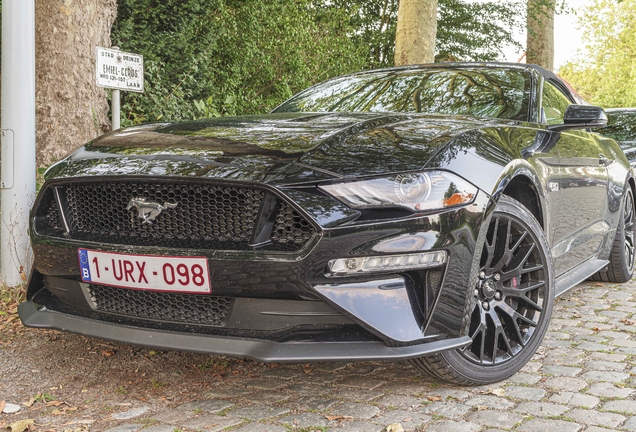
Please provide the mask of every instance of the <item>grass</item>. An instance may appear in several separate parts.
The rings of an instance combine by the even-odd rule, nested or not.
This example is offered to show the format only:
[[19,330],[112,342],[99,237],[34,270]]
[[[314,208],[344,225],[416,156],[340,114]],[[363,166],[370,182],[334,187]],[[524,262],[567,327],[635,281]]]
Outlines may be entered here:
[[296,428],[292,426],[288,425],[283,426],[290,431],[297,432],[326,432],[330,429],[329,428],[325,426],[311,426],[300,428]]
[[15,288],[11,288],[4,286],[0,286],[0,315],[5,315],[9,313],[15,306],[25,300],[26,294],[25,286],[20,286]]
[[164,383],[163,383],[153,378],[151,381],[151,387],[154,388],[161,388],[166,386],[168,384]]
[[46,402],[53,401],[55,398],[51,395],[48,393],[39,393],[33,397],[36,402]]
[[228,368],[229,364],[229,362],[225,361],[218,361],[206,360],[206,361],[196,366],[202,372],[208,369],[213,369],[222,371]]
[[160,423],[159,420],[151,418],[141,418],[143,419],[139,419],[135,420],[135,423],[142,424],[144,428],[147,427],[153,426],[159,423]]

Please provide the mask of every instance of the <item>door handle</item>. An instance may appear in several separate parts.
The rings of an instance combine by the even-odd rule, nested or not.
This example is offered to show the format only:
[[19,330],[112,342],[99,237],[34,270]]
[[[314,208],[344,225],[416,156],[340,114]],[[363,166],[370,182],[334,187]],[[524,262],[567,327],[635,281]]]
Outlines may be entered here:
[[603,166],[603,167],[608,165],[610,161],[604,154],[600,154],[599,157],[599,166]]

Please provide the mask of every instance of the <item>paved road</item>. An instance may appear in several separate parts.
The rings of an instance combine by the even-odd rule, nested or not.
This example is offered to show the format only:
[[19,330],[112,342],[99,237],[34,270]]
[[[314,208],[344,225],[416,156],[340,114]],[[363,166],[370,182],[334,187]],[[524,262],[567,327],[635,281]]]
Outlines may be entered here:
[[48,406],[40,399],[16,414],[0,415],[0,427],[25,419],[32,419],[41,431],[54,431],[165,432],[195,430],[271,431],[379,431],[398,422],[405,431],[577,431],[636,430],[636,297],[636,282],[623,285],[586,283],[557,301],[550,329],[538,353],[522,371],[504,382],[485,387],[458,387],[420,376],[406,363],[373,363],[290,365],[265,365],[253,362],[174,352],[159,352],[49,331],[21,330],[0,348],[0,399],[20,404],[41,393],[54,399]]

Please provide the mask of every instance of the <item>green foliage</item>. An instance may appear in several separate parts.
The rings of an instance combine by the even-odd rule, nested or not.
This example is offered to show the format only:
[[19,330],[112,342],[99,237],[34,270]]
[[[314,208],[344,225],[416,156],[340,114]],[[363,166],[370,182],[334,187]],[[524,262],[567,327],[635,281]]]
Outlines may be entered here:
[[439,5],[440,12],[438,20],[437,47],[436,61],[452,60],[461,61],[494,61],[499,59],[503,56],[502,48],[507,45],[511,45],[521,49],[514,36],[515,30],[520,28],[524,25],[525,11],[525,1],[498,1],[474,2],[468,3],[461,0],[440,0]]
[[579,16],[579,24],[584,30],[584,38],[586,49],[584,55],[562,67],[558,73],[568,81],[591,103],[607,107],[636,107],[636,0],[624,0],[620,2],[613,0],[597,0]]
[[122,49],[143,54],[146,71],[146,91],[144,95],[126,93],[123,98],[122,112],[126,118],[124,124],[163,120],[180,120],[219,115],[256,113],[266,111],[309,84],[336,75],[364,68],[364,56],[342,30],[330,11],[317,11],[308,0],[244,0],[240,1],[176,0],[119,0],[118,18],[113,28],[112,41]]
[[[502,55],[501,48],[506,45],[521,47],[514,38],[514,31],[523,28],[525,12],[525,0],[515,0],[472,2],[462,0],[439,0],[438,28],[436,42],[436,61],[491,61],[500,59]],[[399,0],[317,0],[317,7],[340,12],[351,11],[346,15],[347,25],[353,41],[366,49],[369,55],[366,64],[367,68],[392,66]]]
[[[164,0],[118,0],[118,18],[112,29],[111,40],[123,50],[143,54],[146,74],[145,94],[122,93],[122,125],[128,125],[151,121],[166,121],[267,112],[303,88],[331,77],[355,71],[393,65],[393,56],[398,0]],[[438,35],[438,60],[448,59],[486,61],[501,58],[500,47],[508,43],[514,43],[513,32],[522,26],[524,2],[520,0],[492,1],[469,3],[459,0],[440,0]]]

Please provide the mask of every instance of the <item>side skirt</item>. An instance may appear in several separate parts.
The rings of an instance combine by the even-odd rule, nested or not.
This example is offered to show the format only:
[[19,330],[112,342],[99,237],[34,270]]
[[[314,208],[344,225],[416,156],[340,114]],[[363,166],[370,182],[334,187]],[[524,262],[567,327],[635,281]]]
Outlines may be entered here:
[[556,289],[555,296],[560,296],[605,267],[609,264],[609,260],[594,259],[590,259],[585,261],[573,269],[557,277],[556,282]]

